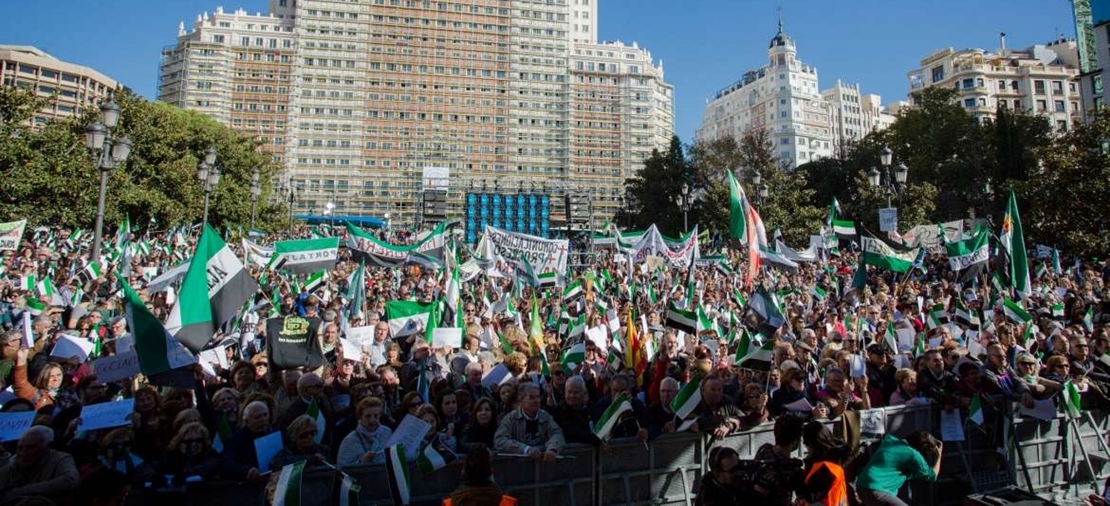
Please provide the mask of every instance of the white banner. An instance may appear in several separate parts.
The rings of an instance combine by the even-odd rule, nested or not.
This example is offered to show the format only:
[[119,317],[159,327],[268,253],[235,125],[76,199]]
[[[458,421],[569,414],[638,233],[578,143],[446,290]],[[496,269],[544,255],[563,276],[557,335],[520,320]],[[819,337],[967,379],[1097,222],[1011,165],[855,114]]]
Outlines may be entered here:
[[550,271],[560,275],[565,273],[567,269],[569,242],[565,240],[550,240],[526,234],[510,232],[487,225],[485,232],[485,237],[494,254],[500,257],[514,262],[526,258],[536,275]]
[[13,222],[0,223],[0,251],[18,250],[24,230],[26,226],[26,219]]
[[700,253],[696,225],[693,231],[689,232],[685,240],[667,241],[653,224],[630,248],[634,262],[644,262],[648,256],[662,256],[671,267],[678,268],[687,268],[691,258],[700,258]]
[[[904,234],[899,235],[895,232],[889,232],[890,239],[903,243],[910,247],[926,247],[931,248],[940,245],[940,236],[938,226],[935,224],[931,225],[919,225],[912,228]],[[947,240],[951,242],[959,241],[963,240],[963,220],[956,220],[940,224],[944,227]]]

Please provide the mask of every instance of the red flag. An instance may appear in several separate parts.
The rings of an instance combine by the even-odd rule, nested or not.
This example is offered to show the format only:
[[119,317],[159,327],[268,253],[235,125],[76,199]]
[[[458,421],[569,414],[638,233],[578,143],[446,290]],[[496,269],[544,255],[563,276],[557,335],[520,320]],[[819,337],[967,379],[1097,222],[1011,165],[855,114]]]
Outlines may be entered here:
[[637,386],[642,386],[643,380],[643,374],[646,368],[646,362],[642,348],[643,344],[639,339],[638,332],[633,315],[633,310],[630,308],[627,315],[626,324],[627,355],[629,366],[633,369]]

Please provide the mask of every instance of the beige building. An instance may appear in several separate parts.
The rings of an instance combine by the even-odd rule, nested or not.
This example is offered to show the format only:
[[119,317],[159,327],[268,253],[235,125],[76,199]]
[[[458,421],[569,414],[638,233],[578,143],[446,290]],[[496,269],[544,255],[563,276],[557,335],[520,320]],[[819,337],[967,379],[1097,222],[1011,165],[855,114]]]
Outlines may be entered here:
[[42,125],[55,118],[65,118],[80,114],[83,109],[98,106],[104,98],[111,94],[119,86],[116,81],[91,68],[63,61],[33,46],[11,45],[0,45],[0,82],[4,86],[15,86],[34,91],[37,96],[50,99],[48,106],[37,112],[31,121],[36,126]]
[[860,84],[848,84],[837,80],[833,87],[821,92],[822,97],[829,107],[834,150],[842,150],[849,144],[860,140],[872,132],[884,130],[894,122],[895,116],[882,107],[880,95],[860,93]]
[[673,134],[673,87],[664,81],[662,63],[655,65],[649,52],[634,43],[630,45],[618,42],[576,44],[572,58],[571,85],[571,154],[572,180],[581,184],[591,192],[594,212],[602,216],[612,216],[619,208],[624,191],[624,179],[634,174],[651,154],[653,149],[667,147]]
[[950,48],[937,51],[920,61],[920,68],[908,73],[911,91],[937,86],[951,87],[957,90],[959,103],[973,116],[980,121],[993,119],[997,108],[1002,107],[1046,117],[1057,132],[1069,130],[1083,116],[1078,85],[1078,59],[1075,40],[1059,40],[1047,45],[1036,45],[1021,51],[1005,49],[992,53],[979,49],[954,50]]
[[861,138],[873,130],[885,128],[893,121],[893,116],[883,113],[879,96],[860,94],[859,86],[840,83],[828,90],[820,92],[817,69],[798,60],[795,42],[785,33],[780,22],[778,33],[772,38],[768,50],[768,63],[756,70],[748,71],[737,81],[719,90],[707,103],[701,125],[695,134],[695,140],[709,140],[727,136],[739,138],[752,129],[766,128],[774,145],[775,153],[784,166],[792,167],[835,155],[838,146],[846,141]]
[[218,7],[212,15],[205,13],[198,16],[191,30],[186,30],[183,22],[178,28],[178,41],[176,45],[163,49],[159,72],[158,100],[204,113],[227,125],[255,135],[278,163],[284,162],[291,76],[295,55],[292,22],[272,16],[250,15],[245,11],[225,12]]
[[[462,195],[473,185],[510,189],[548,187],[553,196],[571,186],[580,186],[600,198],[617,194],[638,165],[634,157],[665,145],[673,129],[672,92],[645,50],[633,47],[609,48],[613,61],[606,65],[606,95],[619,104],[619,117],[601,129],[578,125],[579,86],[601,86],[601,82],[575,70],[576,45],[596,47],[597,0],[536,1],[528,0],[369,0],[357,3],[344,0],[271,0],[269,14],[222,13],[202,17],[192,30],[179,35],[177,45],[165,49],[160,98],[180,106],[200,110],[245,131],[263,130],[286,169],[282,182],[297,190],[296,212],[319,214],[332,202],[336,215],[381,217],[390,213],[393,223],[407,225],[417,221],[424,168],[441,167],[450,170],[449,215],[462,216]],[[265,94],[223,99],[241,83],[249,92],[253,73],[275,77],[257,85],[288,88],[287,103],[272,102],[265,112]],[[212,74],[212,89],[195,89],[190,73],[203,67]],[[252,71],[256,52],[265,64],[273,54],[275,69]],[[244,111],[273,113],[273,119],[238,115],[235,108],[241,102]],[[615,205],[598,202],[596,206],[610,214],[594,213],[598,223],[610,218]],[[239,44],[262,39],[263,46],[245,55]],[[553,198],[552,216],[562,216],[562,199]],[[223,49],[203,47],[222,35]],[[196,51],[209,48],[221,56]],[[187,75],[166,78],[181,70]]]

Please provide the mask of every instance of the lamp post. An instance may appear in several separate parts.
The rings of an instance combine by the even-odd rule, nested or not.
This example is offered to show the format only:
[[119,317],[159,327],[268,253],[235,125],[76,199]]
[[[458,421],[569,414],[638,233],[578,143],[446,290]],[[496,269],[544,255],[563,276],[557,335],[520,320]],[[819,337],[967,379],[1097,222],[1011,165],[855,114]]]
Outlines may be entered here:
[[294,214],[293,214],[295,199],[295,191],[291,181],[288,190],[288,197],[287,197],[289,217],[288,221],[289,233],[290,238],[292,238],[294,229],[293,224]]
[[204,194],[203,222],[206,226],[208,222],[209,203],[210,196],[217,186],[221,177],[221,173],[219,169],[216,165],[218,155],[217,150],[213,147],[209,147],[205,152],[203,160],[198,164],[197,171],[198,181],[201,183]]
[[882,171],[872,167],[868,174],[868,179],[871,186],[882,187],[887,198],[887,208],[891,207],[891,201],[892,195],[901,191],[906,183],[908,174],[908,169],[902,162],[896,167],[891,167],[893,153],[889,147],[884,147],[881,153],[880,158],[882,165]]
[[255,168],[252,174],[250,187],[251,207],[251,214],[250,229],[253,230],[255,225],[256,209],[256,205],[261,193],[260,177],[258,168]]
[[684,227],[684,233],[688,232],[688,212],[690,208],[690,203],[689,199],[690,195],[690,186],[685,182],[683,182],[681,188],[681,206],[683,211]]
[[85,131],[87,148],[92,151],[100,173],[98,203],[95,221],[94,242],[90,262],[99,262],[102,243],[103,225],[105,211],[106,189],[109,172],[127,159],[132,147],[132,143],[128,136],[113,137],[114,131],[118,123],[121,108],[110,98],[109,101],[101,105],[101,118],[87,126]]
[[756,172],[752,178],[753,185],[756,191],[755,195],[756,199],[756,204],[762,206],[762,200],[768,197],[769,193],[769,188],[762,180],[760,172]]
[[324,215],[329,217],[329,228],[334,228],[334,214],[335,204],[330,201],[325,204],[325,208]]

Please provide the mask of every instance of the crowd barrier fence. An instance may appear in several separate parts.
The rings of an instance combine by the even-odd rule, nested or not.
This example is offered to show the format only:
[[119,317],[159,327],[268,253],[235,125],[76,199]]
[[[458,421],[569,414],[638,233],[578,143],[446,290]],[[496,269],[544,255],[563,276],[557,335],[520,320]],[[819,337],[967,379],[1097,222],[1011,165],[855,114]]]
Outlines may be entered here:
[[[634,440],[611,440],[607,453],[585,445],[569,445],[556,462],[538,463],[519,457],[494,457],[494,477],[504,493],[517,498],[520,505],[693,505],[699,480],[707,472],[706,455],[715,445],[736,448],[741,458],[751,458],[760,446],[773,441],[773,423],[766,423],[716,441],[697,434],[664,435],[647,444]],[[1009,485],[1061,500],[1090,492],[1100,486],[1110,454],[1102,438],[1110,427],[1110,415],[1094,411],[1074,424],[1062,415],[1047,421],[1010,415],[1008,408],[1000,412],[999,435],[965,420],[966,441],[946,443],[941,474],[936,482],[911,481],[900,493],[910,504],[961,504],[967,495]],[[268,504],[263,484],[203,483],[190,485],[185,492],[162,492],[138,489],[129,496],[128,504],[147,504],[192,506]],[[460,459],[433,473],[423,475],[414,464],[410,466],[412,505],[437,505],[459,486],[462,463]],[[934,406],[883,408],[885,433],[903,437],[920,429],[940,435],[940,409]],[[382,465],[360,465],[342,469],[361,483],[360,505],[384,505],[392,503],[385,473]],[[329,469],[306,471],[302,485],[302,506],[334,504],[333,494],[339,475]],[[827,422],[836,435],[846,434],[845,419],[839,418]],[[795,456],[804,457],[801,447]]]

